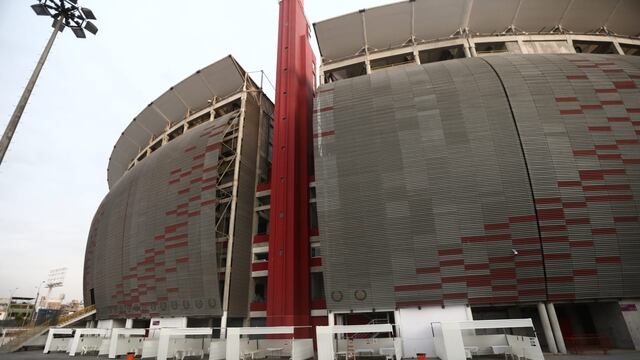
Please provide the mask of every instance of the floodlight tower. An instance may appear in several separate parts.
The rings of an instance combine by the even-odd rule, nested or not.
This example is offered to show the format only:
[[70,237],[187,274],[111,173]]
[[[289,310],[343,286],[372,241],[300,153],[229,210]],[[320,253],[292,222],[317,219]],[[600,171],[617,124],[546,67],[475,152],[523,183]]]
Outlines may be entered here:
[[0,166],[8,148],[33,89],[58,32],[62,32],[65,27],[69,27],[77,38],[86,38],[85,30],[95,35],[99,29],[90,20],[96,20],[95,16],[91,10],[87,8],[79,7],[76,0],[38,0],[38,3],[31,6],[36,14],[42,16],[48,16],[54,19],[52,26],[54,29],[44,50],[13,113],[10,120],[0,141]]
[[51,293],[54,288],[63,286],[66,273],[67,267],[60,268],[54,269],[49,272],[48,280],[46,282],[46,286],[48,290],[45,299],[49,299]]

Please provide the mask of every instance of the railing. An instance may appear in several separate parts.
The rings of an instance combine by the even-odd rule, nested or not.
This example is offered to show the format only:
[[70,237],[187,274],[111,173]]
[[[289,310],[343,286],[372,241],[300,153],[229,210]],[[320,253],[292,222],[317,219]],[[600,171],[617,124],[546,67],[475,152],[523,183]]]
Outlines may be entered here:
[[8,342],[4,344],[0,347],[0,353],[8,352],[12,352],[18,350],[26,342],[40,333],[46,330],[50,325],[49,320],[39,325],[29,328],[19,334]]
[[86,314],[95,310],[95,305],[91,305],[68,315],[59,317],[57,320],[48,320],[39,325],[26,327],[24,329],[21,333],[0,347],[0,353],[7,352],[12,352],[21,348],[29,340],[45,332],[50,326],[63,325],[81,317]]
[[612,348],[612,344],[610,338],[605,336],[591,335],[586,336],[574,337],[565,337],[565,341],[568,349],[570,353],[580,354],[586,351],[601,351],[605,354],[607,354],[608,350]]
[[85,314],[95,310],[95,305],[91,305],[91,306],[84,307],[83,309],[77,311],[70,314],[64,316],[58,317],[57,321],[55,325],[60,325],[68,322],[80,317]]

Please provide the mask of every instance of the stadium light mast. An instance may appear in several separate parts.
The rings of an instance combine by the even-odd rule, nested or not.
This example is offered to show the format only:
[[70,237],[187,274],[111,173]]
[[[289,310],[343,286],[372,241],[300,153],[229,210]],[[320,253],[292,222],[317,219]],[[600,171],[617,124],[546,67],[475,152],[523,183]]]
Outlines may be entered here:
[[69,27],[77,38],[86,38],[85,30],[95,35],[99,29],[90,20],[96,20],[96,17],[90,9],[77,6],[77,0],[38,0],[38,3],[31,6],[35,13],[40,16],[48,16],[54,19],[52,26],[54,29],[41,56],[13,113],[0,141],[0,166],[8,148],[33,89],[53,44],[58,32],[62,32],[65,27]]

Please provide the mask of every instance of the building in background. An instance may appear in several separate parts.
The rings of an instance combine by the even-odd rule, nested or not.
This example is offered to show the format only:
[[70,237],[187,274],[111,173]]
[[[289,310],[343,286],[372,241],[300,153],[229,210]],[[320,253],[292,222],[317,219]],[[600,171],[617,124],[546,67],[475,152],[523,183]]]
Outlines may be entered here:
[[[640,6],[636,1],[523,1],[416,0],[367,9],[314,24],[322,59],[313,120],[313,171],[309,181],[310,244],[309,271],[311,322],[316,325],[393,322],[407,358],[419,353],[436,354],[428,324],[448,320],[533,317],[544,347],[553,350],[583,335],[608,336],[617,348],[640,348],[638,334],[628,330],[638,326],[637,305],[640,301],[640,251],[636,244],[640,234],[640,29],[637,22]],[[264,326],[268,319],[269,245],[271,178],[273,104],[231,56],[193,73],[152,102],[133,120],[116,143],[108,167],[109,192],[101,204],[90,228],[85,260],[84,304],[96,306],[102,326],[132,323],[139,327],[215,327]]]

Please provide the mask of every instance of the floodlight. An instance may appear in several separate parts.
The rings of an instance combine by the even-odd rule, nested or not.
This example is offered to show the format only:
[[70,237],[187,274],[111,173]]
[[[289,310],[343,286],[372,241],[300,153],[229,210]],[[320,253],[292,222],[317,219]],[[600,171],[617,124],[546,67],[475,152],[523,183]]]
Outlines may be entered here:
[[86,35],[82,28],[78,26],[72,26],[70,27],[74,34],[77,38],[86,38]]
[[88,21],[87,21],[84,26],[84,29],[95,35],[97,33],[98,29],[92,22]]
[[35,5],[31,5],[31,7],[37,15],[42,16],[51,16],[51,14],[48,8],[43,4],[33,4]]
[[88,8],[84,8],[84,7],[80,9],[82,13],[87,20],[97,20],[93,12]]
[[[55,18],[54,19],[51,26],[52,28],[56,28],[58,20],[59,19]],[[66,24],[62,23],[59,28],[59,32],[62,32],[64,29]]]
[[96,20],[95,14],[89,8],[82,8],[77,5],[78,0],[37,0],[36,4],[31,5],[32,10],[39,16],[48,16],[54,20],[52,26],[54,29],[47,44],[27,85],[24,89],[23,93],[0,140],[0,165],[3,160],[27,103],[42,68],[58,33],[63,31],[65,27],[70,27],[75,36],[79,38],[87,38],[84,29],[95,35],[99,29],[87,19]]

